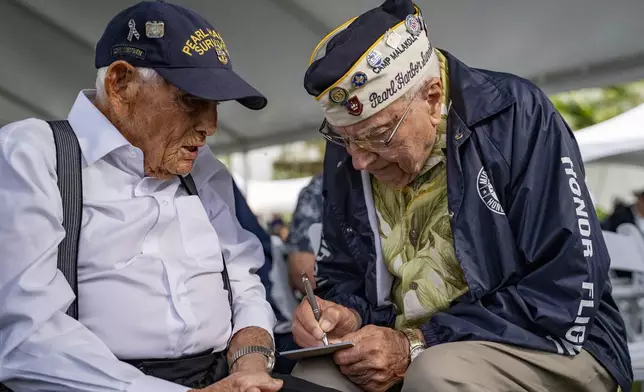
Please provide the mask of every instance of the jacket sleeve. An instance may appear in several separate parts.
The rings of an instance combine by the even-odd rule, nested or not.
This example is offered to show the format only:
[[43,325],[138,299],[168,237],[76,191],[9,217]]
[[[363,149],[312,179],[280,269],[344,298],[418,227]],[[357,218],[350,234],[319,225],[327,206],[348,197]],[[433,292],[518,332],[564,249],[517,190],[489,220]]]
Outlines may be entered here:
[[421,328],[429,345],[462,340],[486,340],[509,343],[524,342],[527,346],[544,347],[544,339],[548,340],[553,352],[574,355],[580,351],[593,323],[608,275],[610,261],[599,224],[584,179],[584,170],[578,147],[570,129],[542,92],[536,91],[533,105],[514,116],[524,121],[514,124],[513,151],[510,161],[511,183],[506,187],[505,210],[514,234],[515,245],[523,259],[521,278],[473,303],[458,303],[444,312],[436,314]]
[[[373,306],[367,299],[365,283],[365,278],[368,274],[367,267],[354,258],[350,249],[362,246],[359,240],[353,236],[353,229],[341,223],[337,216],[350,216],[350,212],[344,211],[337,211],[338,207],[330,204],[327,195],[327,190],[332,193],[335,187],[333,182],[337,181],[335,168],[339,166],[338,162],[346,158],[346,153],[339,147],[331,143],[327,143],[323,177],[323,191],[322,236],[321,245],[316,258],[316,294],[325,299],[356,310],[361,316],[363,325],[370,324],[385,326],[393,325],[395,317],[395,311],[393,306]],[[361,176],[358,171],[350,171],[347,176]],[[340,180],[349,183],[361,180],[346,178]],[[349,159],[342,164],[351,164]],[[362,251],[369,252],[368,248]]]

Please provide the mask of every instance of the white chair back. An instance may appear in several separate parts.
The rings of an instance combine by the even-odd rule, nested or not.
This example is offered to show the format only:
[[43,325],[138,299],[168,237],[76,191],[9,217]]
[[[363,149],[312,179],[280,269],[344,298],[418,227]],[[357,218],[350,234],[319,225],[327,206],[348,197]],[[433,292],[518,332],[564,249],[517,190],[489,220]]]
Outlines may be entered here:
[[[644,236],[634,224],[623,224],[618,227],[616,232],[603,232],[604,237],[611,260],[611,281],[613,286],[612,295],[619,308],[625,323],[627,335],[629,342],[644,341],[644,335],[644,257]],[[615,270],[630,272],[630,277],[616,277]]]
[[605,242],[611,258],[611,270],[618,270],[630,272],[631,278],[612,278],[613,288],[612,294],[619,308],[625,324],[630,356],[635,380],[644,380],[644,374],[644,277],[644,236],[637,226],[630,224],[622,224],[617,229],[617,233],[603,231]]
[[617,233],[604,231],[603,234],[611,259],[611,269],[615,269],[625,271],[644,273],[644,237],[637,227],[632,224],[622,224],[617,228]]

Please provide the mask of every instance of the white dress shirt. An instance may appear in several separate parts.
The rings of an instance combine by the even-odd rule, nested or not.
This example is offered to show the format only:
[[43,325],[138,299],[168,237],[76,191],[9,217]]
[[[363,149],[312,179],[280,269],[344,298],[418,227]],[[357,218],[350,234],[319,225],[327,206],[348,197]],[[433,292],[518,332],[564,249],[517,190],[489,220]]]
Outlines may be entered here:
[[[155,358],[172,358],[208,350],[223,351],[232,334],[245,327],[256,326],[272,331],[275,319],[259,277],[253,273],[262,266],[264,257],[258,238],[241,228],[235,216],[231,175],[206,147],[201,149],[192,172],[200,197],[187,195],[178,178],[159,180],[143,176],[143,152],[130,144],[91,102],[94,91],[80,92],[68,118],[82,149],[83,216],[78,259],[79,322],[66,315],[65,311],[74,298],[72,290],[57,266],[57,247],[65,235],[60,193],[57,185],[55,149],[52,133],[46,121],[30,119],[7,125],[0,130],[0,381],[18,391],[183,391],[187,388],[142,374],[138,369],[116,359]],[[233,310],[234,328],[230,324],[231,311],[222,278],[222,251],[225,258],[234,296]]]

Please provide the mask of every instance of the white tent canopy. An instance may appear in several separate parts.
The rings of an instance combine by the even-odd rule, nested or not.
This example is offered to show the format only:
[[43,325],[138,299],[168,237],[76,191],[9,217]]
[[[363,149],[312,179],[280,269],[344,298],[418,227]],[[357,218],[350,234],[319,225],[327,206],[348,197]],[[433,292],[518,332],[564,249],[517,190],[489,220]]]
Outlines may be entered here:
[[233,178],[244,195],[249,206],[256,215],[267,216],[273,213],[292,213],[295,209],[300,191],[311,181],[311,177],[305,177],[301,178],[269,181],[251,180],[245,180],[237,174],[233,173]]
[[[432,41],[473,66],[511,72],[532,79],[548,92],[553,92],[644,78],[644,0],[566,0],[517,1],[513,0],[461,0],[457,1],[417,0],[428,23]],[[329,31],[349,18],[379,4],[381,0],[174,0],[203,14],[222,34],[231,53],[235,70],[267,96],[270,105],[262,112],[252,112],[236,104],[222,105],[219,130],[212,143],[217,151],[241,150],[315,137],[322,113],[303,88],[302,81],[310,53],[320,39]],[[94,81],[93,50],[108,20],[135,0],[2,0],[0,7],[0,124],[31,116],[49,119],[65,117],[79,90],[92,86]]]
[[633,198],[632,194],[634,190],[644,189],[644,104],[611,119],[579,131],[575,133],[586,168],[586,180],[595,200],[595,204],[607,210],[611,209],[615,197],[628,201]]
[[584,161],[588,163],[593,162],[619,163],[644,166],[644,103],[611,119],[584,129],[575,133]]

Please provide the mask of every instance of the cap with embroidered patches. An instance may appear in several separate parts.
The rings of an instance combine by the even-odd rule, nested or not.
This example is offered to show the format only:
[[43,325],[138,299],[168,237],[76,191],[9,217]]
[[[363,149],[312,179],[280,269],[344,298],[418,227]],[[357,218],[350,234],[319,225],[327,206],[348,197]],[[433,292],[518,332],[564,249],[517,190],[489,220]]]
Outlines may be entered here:
[[432,46],[419,8],[410,0],[386,0],[382,5],[346,22],[327,35],[316,47],[311,57],[310,64],[304,79],[304,86],[308,93],[314,96],[322,107],[328,122],[335,126],[345,126],[354,124],[364,120],[383,110],[411,89],[427,76],[440,76],[439,62]]
[[251,109],[258,110],[266,107],[267,101],[263,95],[233,71],[231,59],[226,45],[222,37],[209,22],[193,11],[177,5],[160,1],[144,1],[122,11],[110,21],[96,48],[95,66],[99,68],[107,66],[118,60],[124,60],[134,66],[154,69],[169,83],[186,92],[199,98],[218,101],[234,100]]

